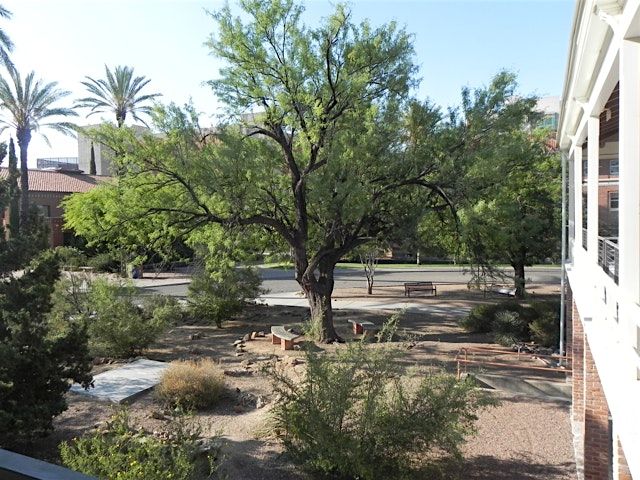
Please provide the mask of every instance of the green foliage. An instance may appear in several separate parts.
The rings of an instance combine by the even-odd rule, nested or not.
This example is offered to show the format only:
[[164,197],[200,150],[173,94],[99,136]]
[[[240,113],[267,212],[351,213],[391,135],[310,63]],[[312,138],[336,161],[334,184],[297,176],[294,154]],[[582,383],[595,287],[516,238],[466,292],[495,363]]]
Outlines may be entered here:
[[143,297],[142,304],[143,314],[147,317],[152,317],[156,321],[162,324],[169,325],[176,325],[181,323],[185,319],[186,313],[184,309],[175,297],[162,295],[151,295]]
[[58,259],[51,251],[41,255],[28,266],[21,277],[0,281],[0,446],[9,447],[32,440],[52,430],[52,418],[66,409],[65,394],[73,381],[88,385],[91,381],[86,329],[80,324],[69,324],[65,331],[56,332],[51,329],[46,315],[51,308],[51,298],[55,282],[59,275]]
[[203,409],[213,406],[217,403],[225,388],[225,377],[220,366],[210,359],[204,359],[197,361],[183,361],[173,362],[163,374],[159,384],[155,387],[154,392],[157,398],[168,405],[191,409]]
[[86,262],[86,265],[93,268],[96,272],[113,273],[119,273],[121,267],[120,263],[120,259],[116,257],[114,253],[108,252],[102,252],[94,255],[88,258]]
[[559,301],[532,302],[529,306],[510,300],[505,302],[479,305],[473,308],[467,317],[461,320],[460,324],[466,331],[474,333],[493,333],[494,339],[497,343],[507,346],[523,341],[532,341],[544,347],[557,347],[559,340]]
[[30,211],[28,217],[28,221],[18,232],[12,231],[8,239],[3,235],[0,235],[0,277],[25,267],[32,259],[49,246],[49,227],[43,220],[34,207]]
[[460,321],[460,325],[467,331],[473,333],[488,333],[492,331],[494,321],[498,312],[507,311],[522,314],[524,309],[519,303],[512,301],[506,301],[499,303],[481,304],[474,307],[466,317]]
[[559,344],[560,334],[560,306],[559,302],[532,302],[531,307],[536,314],[529,326],[532,340],[541,345],[547,347],[555,347]]
[[281,398],[273,410],[277,432],[287,450],[296,460],[312,471],[344,478],[376,479],[381,478],[412,478],[412,472],[437,458],[448,457],[459,458],[459,449],[467,435],[473,433],[477,410],[486,402],[471,384],[448,375],[430,375],[419,379],[406,376],[399,365],[399,351],[387,348],[375,348],[358,342],[340,350],[335,356],[319,355],[311,351],[306,351],[307,371],[303,379],[293,379],[283,371],[274,371],[275,391]]
[[[113,72],[105,64],[105,79],[96,79],[87,76],[82,83],[91,96],[77,100],[77,106],[91,108],[89,115],[107,112],[115,114],[117,124],[120,128],[125,121],[128,114],[135,120],[146,125],[140,114],[151,114],[151,108],[147,103],[162,94],[157,93],[140,95],[141,90],[151,81],[143,76],[134,77],[134,68],[126,66],[116,66]],[[91,149],[93,159],[93,143]],[[93,167],[95,175],[95,164]]]
[[196,441],[198,437],[198,431],[187,425],[183,419],[173,420],[165,438],[158,438],[133,427],[126,411],[122,410],[112,417],[105,427],[86,436],[61,444],[60,451],[63,464],[72,469],[105,480],[155,480],[159,479],[188,480],[193,479],[196,472]]
[[90,337],[90,344],[93,351],[100,354],[118,357],[129,357],[138,354],[152,343],[167,327],[166,319],[162,316],[144,316],[133,300],[136,293],[135,287],[129,284],[115,284],[99,279],[91,283],[88,298],[89,305],[95,312],[90,317],[88,323],[88,329]]
[[254,299],[260,292],[261,279],[256,270],[251,268],[239,268],[231,264],[223,264],[213,271],[205,267],[194,274],[188,289],[188,300],[191,313],[193,317],[209,322],[214,323],[219,327],[230,317],[242,311],[247,301]]
[[61,265],[64,269],[77,270],[78,267],[85,266],[87,262],[87,259],[85,254],[76,248],[72,247],[62,246],[58,246],[55,250],[60,260]]
[[528,321],[515,311],[501,310],[496,313],[492,326],[492,331],[494,335],[494,340],[498,343],[504,346],[511,346],[521,341],[526,340],[528,332]]
[[51,324],[59,331],[64,331],[65,327],[73,323],[80,323],[87,326],[91,351],[95,355],[102,355],[125,358],[138,354],[147,347],[164,331],[171,321],[171,314],[177,312],[168,306],[171,302],[167,301],[163,307],[145,311],[136,306],[136,289],[130,284],[116,284],[103,279],[91,280],[87,275],[71,275],[57,282],[50,318]]

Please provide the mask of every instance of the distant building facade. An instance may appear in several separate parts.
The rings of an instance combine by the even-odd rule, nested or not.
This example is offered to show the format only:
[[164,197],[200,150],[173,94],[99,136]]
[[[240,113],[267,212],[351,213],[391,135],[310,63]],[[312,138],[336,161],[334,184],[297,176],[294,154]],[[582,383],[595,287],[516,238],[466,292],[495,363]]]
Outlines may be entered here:
[[[64,230],[63,211],[61,203],[67,196],[73,193],[87,192],[109,178],[89,175],[76,171],[63,171],[30,169],[29,174],[29,198],[30,204],[36,206],[45,220],[50,224],[50,246],[55,247],[68,244],[72,235]],[[4,226],[8,225],[10,212],[7,208],[0,218]],[[0,168],[0,179],[8,179],[8,168]]]
[[640,480],[640,113],[640,0],[577,0],[559,124],[558,142],[568,171],[568,257],[566,265],[571,315],[567,327],[567,348],[572,357],[573,399],[571,413],[579,478],[589,480]]

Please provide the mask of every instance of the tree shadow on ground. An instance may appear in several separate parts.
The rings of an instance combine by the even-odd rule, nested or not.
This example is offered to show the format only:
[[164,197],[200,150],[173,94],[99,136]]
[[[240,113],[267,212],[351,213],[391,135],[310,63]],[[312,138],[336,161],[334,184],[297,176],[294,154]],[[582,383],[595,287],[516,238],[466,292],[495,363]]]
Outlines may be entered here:
[[568,462],[556,464],[545,464],[539,463],[530,458],[524,457],[513,459],[501,459],[489,456],[482,455],[466,459],[460,466],[460,471],[454,473],[458,475],[450,478],[454,479],[477,480],[537,480],[541,479],[550,480],[555,480],[575,478],[575,464]]

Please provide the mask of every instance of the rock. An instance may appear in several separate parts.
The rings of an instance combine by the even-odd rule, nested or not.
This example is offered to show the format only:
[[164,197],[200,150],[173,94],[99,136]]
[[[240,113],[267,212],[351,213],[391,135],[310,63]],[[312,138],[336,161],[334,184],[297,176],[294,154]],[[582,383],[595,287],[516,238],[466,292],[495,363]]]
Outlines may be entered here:
[[189,337],[190,340],[197,340],[203,338],[202,333],[198,332],[191,334]]
[[263,356],[258,356],[254,357],[254,360],[255,362],[268,361],[274,358],[278,358],[277,357],[276,355],[267,355]]
[[202,353],[201,349],[200,349],[196,347],[190,347],[188,351],[191,354],[195,355],[199,355]]
[[301,350],[302,347],[300,345],[296,344],[294,344],[293,348],[295,348],[293,349],[297,351]]
[[256,336],[261,338],[266,336],[264,331],[259,331]]
[[242,344],[243,342],[243,340],[237,340],[233,342],[233,346],[237,346]]
[[236,357],[240,357],[244,355],[244,352],[240,351],[236,352],[235,355]]
[[196,452],[200,454],[208,454],[217,451],[221,446],[220,440],[216,438],[205,438],[197,440],[196,445]]
[[247,367],[253,364],[253,363],[250,359],[246,359],[241,362],[241,365]]
[[233,409],[235,413],[239,414],[242,413],[243,413],[243,409],[241,405],[234,405]]
[[252,332],[250,338],[251,340],[255,340],[257,336],[257,332]]
[[154,410],[154,411],[151,412],[150,417],[151,418],[158,420],[168,420],[168,419],[164,413],[159,411]]
[[258,396],[256,400],[256,408],[259,409],[263,408],[267,403],[266,399],[262,396]]
[[251,340],[251,335],[249,334],[245,334],[242,338],[242,342],[247,342]]
[[223,373],[228,376],[235,377],[249,376],[253,375],[254,372],[250,370],[242,369],[237,369],[233,370],[224,370]]

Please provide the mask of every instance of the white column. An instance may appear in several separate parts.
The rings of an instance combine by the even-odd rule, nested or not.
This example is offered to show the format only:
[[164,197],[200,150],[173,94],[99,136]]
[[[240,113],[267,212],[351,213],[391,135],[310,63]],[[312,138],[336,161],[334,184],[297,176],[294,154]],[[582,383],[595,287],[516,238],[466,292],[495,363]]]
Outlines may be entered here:
[[587,234],[588,238],[588,257],[597,264],[598,254],[598,198],[599,176],[599,117],[588,117],[588,183],[587,216],[588,230]]
[[567,213],[569,230],[568,231],[568,256],[572,258],[572,252],[571,245],[575,242],[576,234],[575,211],[576,213],[575,204],[575,176],[574,172],[575,166],[572,158],[567,160],[567,164],[567,196]]
[[583,242],[582,238],[583,234],[582,229],[583,229],[582,210],[583,201],[582,196],[583,187],[582,182],[582,173],[583,149],[581,145],[574,148],[573,163],[573,171],[574,179],[573,183],[574,189],[574,208],[575,230],[575,235],[574,248],[582,248]]
[[636,302],[640,300],[640,137],[640,44],[634,41],[624,40],[620,52],[620,109],[619,132],[619,280],[620,288]]

